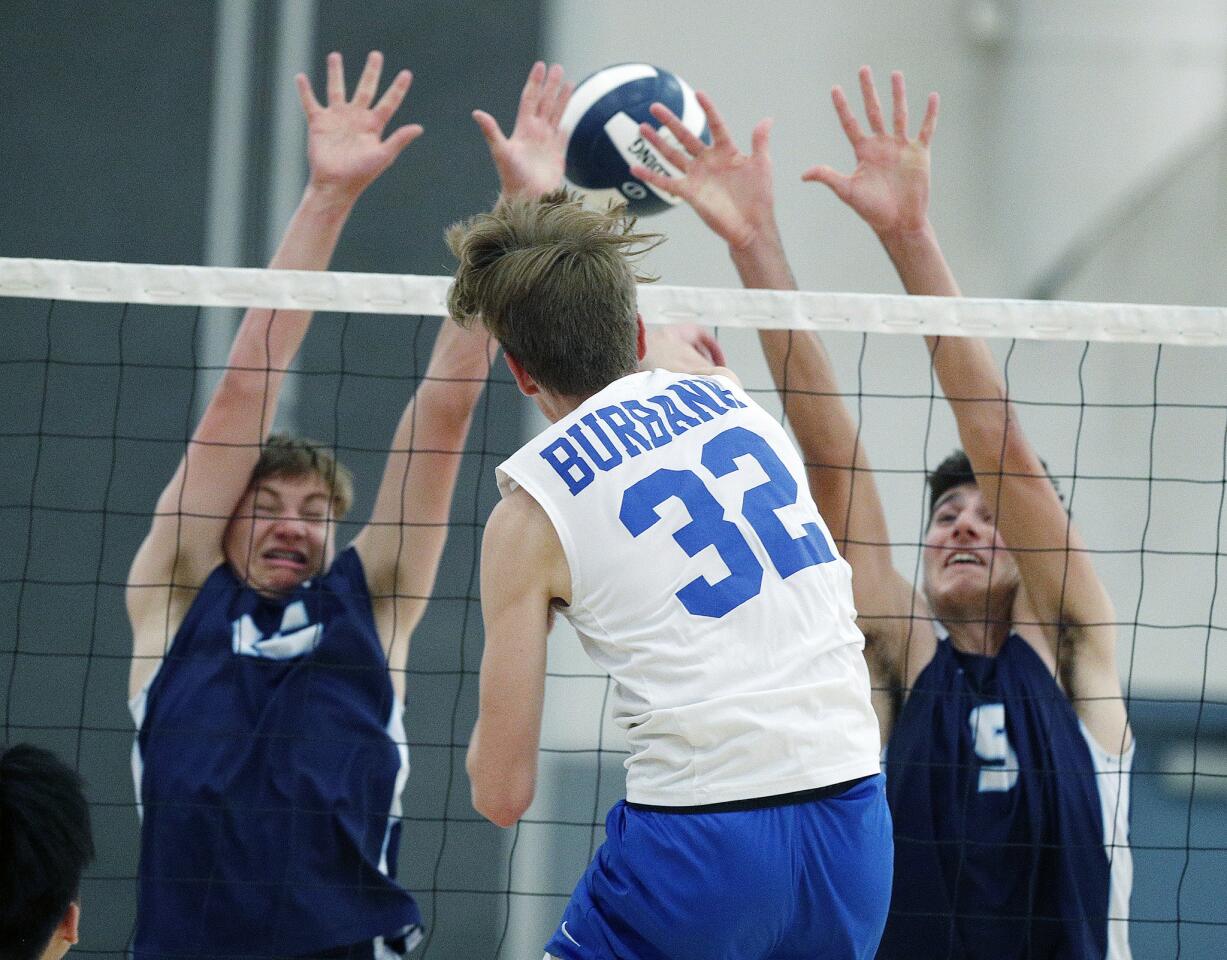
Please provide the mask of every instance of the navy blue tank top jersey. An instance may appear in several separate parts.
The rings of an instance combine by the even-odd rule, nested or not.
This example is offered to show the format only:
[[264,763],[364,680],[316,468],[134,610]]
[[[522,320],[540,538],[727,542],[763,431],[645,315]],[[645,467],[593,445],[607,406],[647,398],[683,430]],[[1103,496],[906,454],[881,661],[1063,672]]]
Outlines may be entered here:
[[1110,868],[1094,764],[1075,710],[1035,651],[1022,638],[1011,634],[996,658],[966,654],[940,640],[934,658],[918,678],[897,721],[886,757],[888,799],[895,824],[895,869],[890,913],[878,960],[988,960],[1103,960],[1108,954]]
[[205,580],[147,691],[142,717],[138,698],[133,707],[138,723],[135,770],[142,813],[138,914],[133,949],[136,960],[166,957],[297,956],[414,932],[422,920],[414,899],[395,882],[401,790],[409,768],[401,708],[393,692],[360,560],[352,548],[340,553],[329,571],[280,601],[262,598],[222,565]]

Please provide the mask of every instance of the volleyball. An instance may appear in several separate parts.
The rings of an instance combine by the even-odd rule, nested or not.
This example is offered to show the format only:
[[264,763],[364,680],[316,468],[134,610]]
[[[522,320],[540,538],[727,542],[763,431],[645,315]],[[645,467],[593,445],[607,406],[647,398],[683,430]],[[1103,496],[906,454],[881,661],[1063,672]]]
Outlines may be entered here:
[[[680,118],[685,127],[709,144],[711,139],[704,114],[691,87],[683,79],[668,71],[645,63],[627,63],[610,66],[593,73],[577,86],[561,119],[561,127],[569,133],[565,173],[568,185],[598,205],[625,202],[633,215],[655,214],[677,204],[680,200],[631,176],[629,167],[636,163],[674,177],[680,172],[668,162],[640,135],[639,126],[644,121],[659,129],[660,125],[650,112],[651,103],[661,102]],[[661,134],[671,141],[674,137],[665,129]]]

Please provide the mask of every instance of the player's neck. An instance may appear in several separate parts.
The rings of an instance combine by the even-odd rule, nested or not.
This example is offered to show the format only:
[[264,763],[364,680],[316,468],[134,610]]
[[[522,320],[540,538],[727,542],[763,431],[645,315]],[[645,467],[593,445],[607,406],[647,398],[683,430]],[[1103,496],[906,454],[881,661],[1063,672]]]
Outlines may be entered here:
[[543,414],[551,423],[555,423],[567,416],[587,401],[592,395],[577,396],[561,395],[543,390],[534,396],[537,405]]
[[995,656],[1000,653],[1010,633],[1011,624],[1006,620],[970,620],[951,617],[942,621],[953,647],[961,652],[981,656]]
[[538,383],[513,356],[508,355],[508,363],[522,393],[532,398],[540,411],[551,423],[555,423],[567,416],[611,384],[638,371],[630,370],[596,390],[584,394],[572,395],[558,393]]

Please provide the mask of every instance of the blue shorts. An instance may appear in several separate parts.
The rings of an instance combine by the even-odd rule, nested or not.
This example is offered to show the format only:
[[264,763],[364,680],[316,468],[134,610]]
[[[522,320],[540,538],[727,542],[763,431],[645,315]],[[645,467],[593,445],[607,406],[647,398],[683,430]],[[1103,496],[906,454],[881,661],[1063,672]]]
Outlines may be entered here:
[[881,774],[862,780],[838,795],[820,799],[720,812],[666,812],[616,803],[606,818],[607,838],[579,883],[545,952],[564,960],[840,960],[872,959],[884,928],[890,898],[893,855],[891,823]]

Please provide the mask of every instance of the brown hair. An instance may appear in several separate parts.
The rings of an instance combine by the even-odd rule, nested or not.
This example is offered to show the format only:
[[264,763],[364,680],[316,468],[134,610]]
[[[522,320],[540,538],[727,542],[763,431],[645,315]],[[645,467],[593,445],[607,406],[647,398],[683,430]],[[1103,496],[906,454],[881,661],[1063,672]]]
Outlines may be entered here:
[[634,232],[634,221],[625,217],[622,207],[601,211],[585,209],[578,197],[560,189],[539,199],[501,200],[494,210],[450,227],[446,242],[460,261],[447,300],[452,317],[464,327],[480,321],[539,385],[561,396],[588,396],[637,369],[636,283],[655,279],[637,274],[632,260],[664,240],[659,235]]
[[[962,449],[956,449],[931,472],[927,476],[926,481],[930,491],[929,502],[929,523],[932,523],[933,515],[937,503],[946,492],[955,487],[968,484],[979,485],[967,454]],[[1060,501],[1064,504],[1065,498],[1056,480],[1049,471],[1046,463],[1041,457],[1040,462]]]
[[266,477],[300,477],[314,474],[320,477],[330,489],[333,519],[343,519],[353,502],[353,474],[325,448],[311,440],[282,434],[271,434],[262,447],[260,457],[252,472],[250,484],[254,485]]

